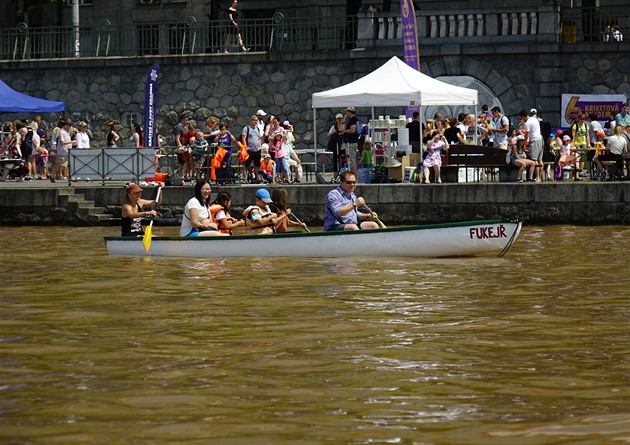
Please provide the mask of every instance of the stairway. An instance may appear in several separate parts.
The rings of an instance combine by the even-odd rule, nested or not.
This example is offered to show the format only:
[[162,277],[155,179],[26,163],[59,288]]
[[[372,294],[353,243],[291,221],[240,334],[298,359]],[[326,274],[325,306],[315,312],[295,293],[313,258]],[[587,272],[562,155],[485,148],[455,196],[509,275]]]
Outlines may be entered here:
[[73,214],[80,220],[96,226],[105,226],[120,225],[121,218],[114,217],[111,213],[107,213],[107,209],[103,207],[96,207],[94,201],[86,199],[84,194],[80,193],[76,193],[76,189],[70,187],[59,189],[58,196],[58,205],[67,209],[70,214]]

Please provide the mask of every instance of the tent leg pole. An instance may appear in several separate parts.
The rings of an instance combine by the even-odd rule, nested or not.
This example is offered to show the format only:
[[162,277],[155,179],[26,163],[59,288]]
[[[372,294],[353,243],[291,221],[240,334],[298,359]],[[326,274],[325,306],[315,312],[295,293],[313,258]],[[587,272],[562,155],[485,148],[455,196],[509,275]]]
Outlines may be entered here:
[[314,145],[313,149],[314,165],[314,170],[316,174],[318,172],[317,159],[317,141],[316,120],[316,108],[313,108],[313,127]]

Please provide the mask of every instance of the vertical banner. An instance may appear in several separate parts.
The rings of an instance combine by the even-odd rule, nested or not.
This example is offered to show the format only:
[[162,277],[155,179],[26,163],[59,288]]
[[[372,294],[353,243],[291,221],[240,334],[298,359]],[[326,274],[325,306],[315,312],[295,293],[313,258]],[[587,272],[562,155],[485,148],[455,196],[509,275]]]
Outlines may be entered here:
[[144,126],[144,147],[148,148],[157,147],[156,116],[157,112],[158,84],[159,71],[160,67],[159,64],[154,64],[149,71],[146,81],[145,92]]
[[[416,18],[413,2],[412,0],[400,0],[401,21],[403,50],[403,57],[406,64],[419,71],[420,62],[419,59],[419,51],[417,31]],[[405,113],[408,118],[411,117],[414,111],[419,111],[419,106],[412,107],[406,107]]]

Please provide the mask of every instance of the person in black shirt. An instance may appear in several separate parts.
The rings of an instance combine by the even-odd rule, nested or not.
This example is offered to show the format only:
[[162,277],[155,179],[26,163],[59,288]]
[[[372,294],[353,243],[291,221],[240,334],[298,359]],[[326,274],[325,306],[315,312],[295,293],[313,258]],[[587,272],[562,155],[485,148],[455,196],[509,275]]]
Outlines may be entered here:
[[412,152],[416,153],[420,153],[421,140],[421,133],[420,112],[413,112],[413,113],[411,122],[407,123],[406,127],[409,131],[409,141],[412,148]]

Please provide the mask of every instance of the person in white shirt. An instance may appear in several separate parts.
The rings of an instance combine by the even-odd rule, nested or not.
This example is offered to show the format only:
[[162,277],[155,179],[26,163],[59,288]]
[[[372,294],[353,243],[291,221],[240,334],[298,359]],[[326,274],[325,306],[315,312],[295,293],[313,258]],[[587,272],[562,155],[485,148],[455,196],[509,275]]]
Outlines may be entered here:
[[536,163],[534,178],[536,182],[541,182],[541,179],[543,167],[543,159],[544,139],[541,132],[539,119],[538,121],[536,110],[532,109],[529,114],[523,109],[519,114],[520,117],[526,119],[524,126],[525,132],[525,139],[529,146],[529,158]]
[[90,148],[90,139],[87,133],[87,123],[83,122],[79,122],[79,130],[76,135],[77,148]]

